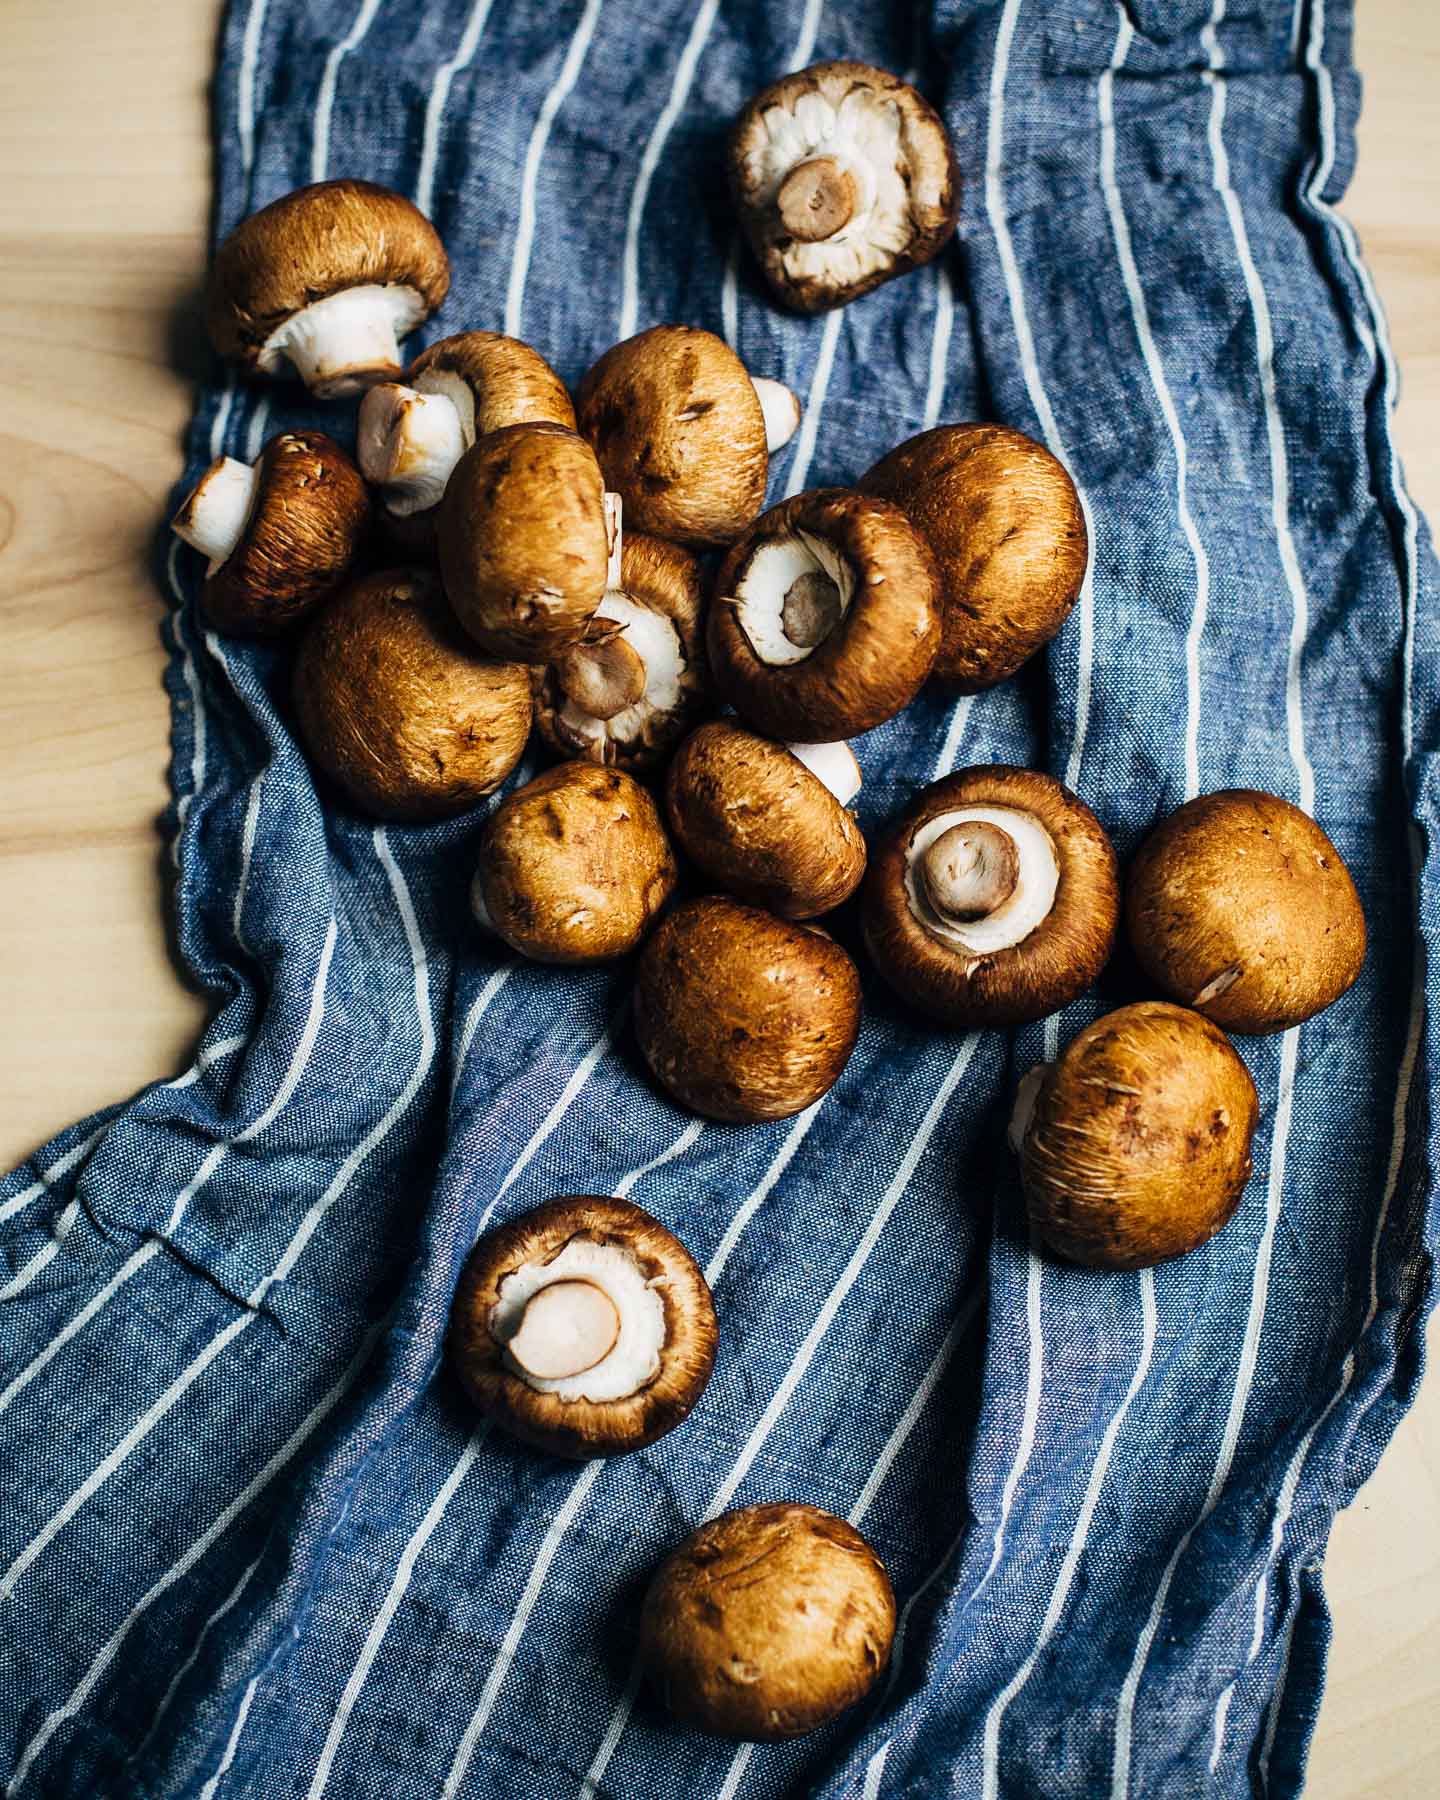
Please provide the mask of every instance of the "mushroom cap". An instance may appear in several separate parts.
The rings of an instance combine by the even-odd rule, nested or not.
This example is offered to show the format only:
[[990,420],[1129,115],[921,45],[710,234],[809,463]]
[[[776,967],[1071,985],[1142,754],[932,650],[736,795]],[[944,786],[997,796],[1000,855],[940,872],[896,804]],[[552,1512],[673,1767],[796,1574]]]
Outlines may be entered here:
[[[718,1335],[712,1298],[704,1276],[683,1244],[651,1215],[625,1200],[600,1196],[557,1197],[480,1238],[466,1262],[452,1304],[447,1346],[453,1367],[475,1406],[523,1441],[554,1454],[579,1459],[623,1453],[650,1444],[682,1422],[700,1398],[712,1371]],[[664,1340],[657,1374],[634,1393],[604,1402],[536,1390],[511,1366],[490,1327],[503,1279],[524,1265],[551,1263],[576,1237],[618,1247],[632,1256],[664,1307]]]
[[[938,114],[911,85],[882,70],[862,63],[836,60],[787,75],[749,100],[732,129],[727,150],[730,185],[749,241],[769,286],[782,303],[807,314],[846,304],[884,282],[933,259],[954,233],[960,210],[960,182],[949,138]],[[832,236],[811,242],[792,235],[776,201],[787,174],[807,160],[832,156],[863,171],[868,191],[853,218]]]
[[375,285],[406,285],[418,291],[429,313],[442,304],[451,277],[445,249],[431,222],[404,196],[370,182],[346,178],[296,188],[243,220],[218,248],[211,271],[206,296],[206,323],[213,346],[222,355],[256,368],[264,344],[287,319],[313,302],[340,290]]
[[384,819],[423,820],[455,814],[489,795],[518,763],[528,736],[532,711],[527,673],[521,665],[497,663],[482,656],[455,625],[432,572],[391,569],[364,577],[347,587],[316,617],[302,640],[294,667],[293,694],[299,730],[310,756],[363,811]]
[[[577,729],[567,713],[567,700],[555,663],[532,669],[536,725],[543,740],[562,755],[582,757],[637,773],[656,768],[699,716],[709,709],[703,634],[703,583],[699,562],[683,548],[628,529],[622,535],[620,593],[630,603],[669,622],[683,663],[672,703],[662,707],[642,702],[604,721],[595,720],[593,729]],[[592,631],[617,612],[608,592],[586,630]],[[635,634],[628,629],[620,634],[628,640]]]
[[815,775],[784,746],[721,720],[701,725],[679,748],[666,773],[666,806],[671,828],[681,848],[709,878],[743,898],[789,919],[810,918],[834,909],[853,893],[865,872],[866,842],[853,816]]
[[622,496],[626,526],[688,544],[711,547],[728,544],[755,519],[764,502],[769,463],[762,405],[747,370],[723,339],[708,331],[681,325],[660,325],[613,346],[588,371],[576,392],[579,429],[595,448],[608,487]]
[[345,579],[363,542],[370,520],[370,501],[365,482],[349,456],[330,437],[315,431],[282,432],[269,440],[259,458],[255,503],[239,541],[221,566],[204,584],[200,603],[209,622],[222,632],[264,637],[281,634],[316,609]]
[[1044,1072],[1020,1149],[1022,1178],[1031,1225],[1045,1244],[1066,1258],[1087,1265],[1125,1269],[1151,1266],[1195,1248],[1219,1231],[1234,1213],[1251,1171],[1250,1144],[1259,1115],[1255,1086],[1247,1069],[1223,1033],[1199,1013],[1164,1002],[1146,1002],[1118,1009],[1088,1026]]
[[439,340],[421,353],[406,372],[405,384],[414,387],[426,376],[434,386],[438,377],[453,376],[469,390],[474,405],[473,432],[475,439],[515,424],[549,422],[574,431],[575,412],[565,385],[545,358],[525,342],[502,334],[475,329]]
[[[1106,833],[1088,807],[1051,775],[1036,771],[991,764],[964,770],[923,787],[871,857],[862,893],[862,928],[869,953],[886,982],[914,1007],[946,1024],[966,1028],[1010,1025],[1041,1018],[1071,1002],[1099,976],[1113,948],[1119,917],[1119,878],[1116,857]],[[999,808],[1029,814],[1044,828],[1053,846],[1059,873],[1052,906],[1039,923],[1013,946],[978,954],[936,936],[914,915],[905,879],[913,843],[925,825],[943,815],[972,807]]]
[[860,980],[851,957],[825,934],[726,898],[708,897],[681,904],[660,925],[640,957],[634,1003],[636,1035],[651,1072],[676,1100],[694,1112],[726,1122],[753,1123],[792,1116],[827,1092],[843,1070],[858,1036],[861,1014]]
[[554,422],[515,424],[478,439],[455,466],[437,513],[438,551],[446,593],[458,617],[476,641],[491,652],[533,662],[543,661],[579,638],[605,592],[609,550],[600,467],[586,441]]
[[740,1508],[703,1524],[660,1565],[645,1595],[640,1618],[640,1658],[669,1710],[686,1725],[723,1736],[753,1741],[775,1741],[798,1736],[826,1723],[868,1694],[889,1659],[896,1625],[895,1598],[885,1567],[854,1526],[811,1505],[783,1502]]
[[671,895],[677,879],[674,858],[656,806],[649,793],[625,773],[586,762],[568,762],[541,774],[504,800],[488,820],[481,837],[474,891],[488,926],[520,954],[545,963],[585,964],[618,958],[635,948]]
[[[718,573],[708,619],[707,640],[713,682],[746,723],[767,736],[789,742],[826,742],[854,737],[892,718],[914,698],[930,671],[940,642],[941,622],[938,578],[930,551],[899,508],[882,500],[838,488],[807,491],[768,510],[730,551]],[[734,597],[758,551],[802,534],[826,542],[853,576],[854,592],[840,621],[800,660],[780,664],[763,661],[746,635]]]
[[934,551],[942,589],[943,641],[933,674],[960,692],[978,692],[1008,677],[1061,629],[1079,594],[1088,567],[1088,535],[1076,488],[1065,468],[1046,448],[1020,432],[997,424],[942,425],[906,440],[875,464],[859,482],[860,489],[898,503]]
[[1128,875],[1125,903],[1127,930],[1141,965],[1162,990],[1232,1032],[1267,1033],[1297,1025],[1331,1004],[1356,981],[1366,952],[1366,926],[1358,894],[1339,852],[1314,819],[1280,797],[1252,790],[1226,790],[1194,798],[1160,822],[1142,844]]

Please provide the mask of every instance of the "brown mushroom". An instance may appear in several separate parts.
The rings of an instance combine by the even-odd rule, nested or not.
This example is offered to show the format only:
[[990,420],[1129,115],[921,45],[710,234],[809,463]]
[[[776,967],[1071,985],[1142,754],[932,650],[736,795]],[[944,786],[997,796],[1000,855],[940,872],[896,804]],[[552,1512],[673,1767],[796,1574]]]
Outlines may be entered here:
[[996,765],[966,769],[922,788],[872,857],[862,896],[862,921],[867,948],[885,981],[918,1009],[947,1024],[968,1028],[1017,1024],[1042,1017],[1068,1004],[1097,978],[1113,948],[1119,913],[1119,871],[1110,841],[1091,811],[1060,783],[1042,772]]
[[482,656],[456,626],[432,573],[392,569],[368,576],[345,588],[314,620],[301,642],[292,680],[299,731],[312,760],[332,778],[361,810],[383,819],[418,820],[447,817],[477,803],[496,789],[522,756],[532,719],[528,674],[522,665],[497,663]]
[[1269,793],[1233,789],[1196,797],[1163,820],[1144,841],[1130,871],[1126,893],[1126,929],[1145,972],[1168,994],[1233,1032],[1268,1033],[1297,1025],[1331,1004],[1357,980],[1366,950],[1366,925],[1355,886],[1340,854],[1317,823],[1294,805]]
[[521,954],[543,962],[577,964],[623,957],[639,943],[674,890],[677,868],[655,804],[647,791],[623,772],[574,761],[543,773],[504,800],[485,824],[470,898],[478,922]]
[[724,897],[693,900],[674,909],[641,953],[633,1004],[639,1046],[656,1078],[681,1105],[721,1121],[749,1123],[779,1119],[797,1113],[826,1093],[842,1072],[858,1036],[861,1013],[860,981],[852,960],[829,936]]
[[621,494],[628,526],[689,545],[727,545],[754,520],[764,502],[770,453],[787,441],[799,423],[799,403],[791,391],[778,382],[752,378],[733,351],[714,333],[686,326],[662,325],[638,334],[607,351],[584,377],[576,394],[579,429],[595,448],[608,487]]
[[1080,1032],[1056,1063],[1032,1070],[1021,1084],[1011,1128],[1032,1228],[1048,1247],[1074,1262],[1107,1268],[1145,1268],[1191,1250],[1218,1232],[1234,1213],[1251,1171],[1250,1145],[1259,1115],[1256,1091],[1248,1071],[1223,1033],[1197,1012],[1163,1002],[1146,1002],[1115,1010]]
[[618,585],[609,588],[579,639],[550,664],[534,670],[537,727],[545,741],[562,753],[637,772],[655,768],[709,704],[704,673],[702,580],[698,562],[684,549],[638,533],[624,534]]
[[940,641],[939,590],[932,556],[900,510],[886,502],[837,488],[806,492],[769,510],[732,549],[717,575],[707,639],[713,683],[746,723],[768,736],[791,742],[827,742],[854,737],[888,720],[910,703],[929,673]]
[[1088,567],[1088,534],[1075,485],[1061,463],[1046,448],[1019,432],[996,424],[945,425],[908,439],[874,465],[859,484],[861,490],[898,503],[934,551],[942,589],[943,637],[934,675],[960,692],[976,692],[1007,678],[1060,631],[1078,596]]
[[[847,805],[861,786],[858,766],[847,745],[797,746],[797,752],[722,720],[702,725],[683,743],[669,765],[666,784],[666,809],[677,843],[705,874],[728,890],[783,917],[802,920],[828,912],[851,896],[865,869],[866,843]],[[817,751],[825,754],[812,766]]]
[[882,1561],[858,1531],[847,1522],[810,1505],[782,1502],[736,1509],[701,1525],[660,1565],[645,1595],[640,1618],[640,1660],[668,1708],[683,1724],[725,1737],[765,1742],[797,1737],[832,1720],[869,1693],[889,1659],[896,1627],[895,1597]]
[[711,1373],[718,1338],[713,1302],[704,1276],[680,1241],[648,1213],[625,1200],[596,1196],[556,1198],[481,1238],[465,1264],[452,1306],[447,1345],[452,1365],[475,1406],[511,1433],[541,1450],[579,1459],[623,1453],[648,1445],[681,1423],[699,1400]]
[[171,522],[173,532],[210,560],[200,602],[211,624],[226,632],[268,637],[283,632],[315,609],[346,577],[363,542],[370,518],[369,496],[358,471],[340,446],[319,432],[284,432],[270,439],[254,466],[223,456],[210,465]]
[[748,101],[731,132],[728,153],[730,183],[746,234],[767,282],[781,303],[809,314],[840,306],[937,255],[954,233],[960,210],[960,181],[943,121],[911,85],[882,70],[858,62],[827,62],[787,75]]
[[401,371],[398,342],[442,303],[451,277],[444,247],[430,222],[403,196],[365,181],[341,179],[298,188],[245,219],[217,250],[207,290],[207,327],[216,351],[255,372],[276,377],[291,365],[317,397],[329,399],[356,393],[375,383],[397,379]]

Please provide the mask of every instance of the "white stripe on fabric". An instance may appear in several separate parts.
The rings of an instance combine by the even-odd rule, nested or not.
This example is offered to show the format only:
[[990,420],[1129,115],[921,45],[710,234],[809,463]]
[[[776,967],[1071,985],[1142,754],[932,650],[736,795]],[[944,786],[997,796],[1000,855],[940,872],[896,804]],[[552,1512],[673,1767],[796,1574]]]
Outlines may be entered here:
[[[254,161],[254,131],[255,113],[254,86],[262,33],[269,0],[251,0],[242,38],[241,54],[237,78],[237,132],[239,140],[242,173],[246,186],[247,200],[249,195],[248,184]],[[234,387],[227,385],[225,400],[230,399]],[[218,450],[212,450],[212,457],[219,454]]]
[[107,1127],[101,1126],[42,1171],[40,1178],[0,1205],[0,1222],[3,1222],[26,1207],[48,1190],[55,1180],[82,1160],[103,1135]]
[[741,238],[738,233],[732,236],[727,256],[721,291],[722,335],[730,348],[739,353],[739,309],[738,286],[739,265],[742,252]]
[[211,462],[221,455],[235,396],[235,379],[233,371],[227,371],[225,381],[212,423],[209,444]]
[[877,1800],[880,1793],[886,1760],[890,1746],[890,1741],[886,1740],[867,1762],[861,1793],[861,1800]]
[[1228,1714],[1235,1690],[1235,1683],[1233,1680],[1222,1693],[1215,1712],[1212,1735],[1212,1747],[1207,1769],[1212,1776],[1217,1772],[1222,1753],[1225,1731]]
[[1267,1719],[1259,1760],[1260,1794],[1269,1794],[1269,1770],[1272,1757],[1287,1684],[1295,1634],[1299,1621],[1299,1602],[1284,1638],[1273,1696]]
[[195,1084],[213,1064],[248,1044],[250,1040],[246,1034],[237,1034],[202,1049],[191,1067],[180,1076],[161,1085],[168,1089],[182,1090]]
[[259,1684],[258,1675],[246,1687],[219,1766],[201,1790],[199,1800],[214,1800],[221,1782],[227,1774],[233,1763],[241,1736]]
[[823,1097],[798,1116],[758,1186],[751,1193],[732,1219],[710,1260],[705,1272],[707,1283],[713,1286],[721,1277],[735,1246],[754,1214],[769,1196],[794,1157],[813,1124],[823,1102]]
[[0,1302],[11,1300],[20,1294],[55,1259],[72,1229],[80,1209],[80,1201],[78,1192],[55,1219],[52,1238],[25,1264],[21,1267],[8,1283],[0,1287]]
[[1016,1451],[1002,1491],[1000,1511],[993,1538],[992,1552],[987,1568],[970,1598],[978,1599],[996,1572],[1003,1554],[1008,1523],[1018,1486],[1027,1468],[1035,1444],[1043,1380],[1044,1349],[1041,1305],[1043,1265],[1032,1244],[1027,1253],[1027,1266],[1025,1310],[1027,1339],[1027,1373],[1025,1399]]
[[367,1334],[358,1353],[334,1387],[330,1389],[292,1435],[169,1570],[155,1582],[130,1611],[94,1659],[83,1678],[64,1705],[49,1714],[18,1760],[6,1794],[13,1794],[23,1785],[34,1763],[58,1728],[78,1713],[114,1659],[129,1632],[149,1608],[188,1573],[278,1472],[286,1465],[344,1395],[359,1374],[384,1328],[384,1323]]
[[452,1098],[456,1090],[478,1026],[493,1000],[518,965],[511,963],[495,971],[488,979],[466,1017],[456,1053],[455,1072],[452,1084]]
[[530,139],[523,168],[516,242],[510,273],[504,317],[504,332],[513,337],[520,337],[524,294],[536,226],[536,190],[539,171],[556,114],[577,81],[603,6],[603,0],[586,0],[584,11],[574,33],[556,81],[546,95]]
[[[915,1606],[932,1587],[952,1561],[969,1533],[968,1522],[952,1541],[942,1558],[912,1593],[900,1611],[891,1655],[889,1673],[876,1713],[883,1713],[898,1682],[902,1666],[904,1645],[911,1615]],[[888,1751],[890,1739],[882,1748]]]
[[572,1073],[560,1094],[499,1187],[491,1207],[504,1195],[529,1165],[612,1045],[613,1033],[619,1022],[618,1014],[595,1041],[580,1063]]
[[181,1683],[197,1662],[209,1633],[235,1606],[263,1560],[263,1551],[245,1569],[231,1591],[211,1614],[202,1627],[190,1652],[173,1675],[160,1700],[145,1735],[132,1754],[131,1762],[139,1762],[152,1740],[162,1718]]
[[937,425],[944,397],[955,306],[953,279],[947,262],[941,261],[936,263],[936,316],[932,336],[927,388],[921,428],[928,431]]
[[311,182],[320,182],[327,178],[330,126],[340,66],[343,61],[360,43],[366,35],[379,9],[380,0],[364,0],[347,36],[332,48],[326,60],[317,96],[312,144]]
[[824,0],[806,0],[799,37],[796,42],[787,71],[792,73],[807,66],[813,58],[818,31],[823,9]]
[[833,370],[835,355],[844,315],[844,308],[836,308],[827,315],[821,336],[813,378],[804,409],[796,450],[785,486],[785,497],[790,498],[803,490],[807,483],[818,437],[819,426]]
[[53,1337],[25,1368],[18,1373],[0,1394],[0,1413],[4,1412],[17,1396],[104,1307],[116,1291],[157,1253],[158,1245],[151,1243],[132,1256],[69,1323]]
[[977,696],[968,694],[960,697],[953,710],[943,745],[932,773],[932,781],[941,778],[953,769],[971,712]]
[[241,861],[232,918],[232,934],[238,947],[244,950],[248,948],[243,935],[243,916],[245,900],[247,895],[259,816],[262,789],[266,770],[262,767],[250,785],[248,801],[242,829]]
[[617,336],[621,341],[633,335],[637,329],[639,298],[639,237],[650,187],[666,143],[688,97],[702,50],[710,35],[718,9],[719,0],[701,0],[676,68],[669,96],[646,144],[628,211],[622,258],[622,298]]
[[428,218],[432,209],[434,179],[438,157],[440,129],[454,77],[468,68],[475,55],[491,9],[492,0],[476,0],[454,56],[438,68],[428,99],[423,129],[422,149],[415,190],[415,204]]
[[264,394],[260,398],[251,419],[246,441],[246,461],[252,464],[257,461],[264,447],[265,435],[270,423],[271,409],[271,400],[268,394]]
[[679,1157],[696,1142],[704,1128],[704,1119],[694,1119],[667,1149],[640,1166],[624,1177],[614,1190],[615,1198],[626,1198],[640,1180]]
[[623,1733],[638,1694],[642,1678],[642,1668],[638,1658],[633,1663],[624,1689],[610,1720],[604,1737],[578,1792],[578,1800],[599,1800],[599,1791],[596,1784],[603,1776]]

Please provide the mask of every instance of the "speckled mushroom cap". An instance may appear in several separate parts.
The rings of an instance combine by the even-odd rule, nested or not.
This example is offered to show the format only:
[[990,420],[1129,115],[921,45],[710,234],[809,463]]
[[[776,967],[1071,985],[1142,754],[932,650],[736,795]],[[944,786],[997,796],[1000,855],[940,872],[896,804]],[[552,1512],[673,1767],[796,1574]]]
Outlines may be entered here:
[[791,920],[814,917],[836,908],[856,890],[865,869],[866,844],[854,817],[827,786],[784,745],[762,738],[722,719],[702,725],[679,747],[667,770],[665,797],[668,818],[680,848],[713,881],[741,897]]
[[[533,669],[537,730],[557,752],[636,772],[655,769],[710,703],[704,653],[702,575],[696,559],[681,547],[629,530],[622,539],[620,588],[608,590],[579,640],[556,661]],[[638,691],[622,689],[627,674],[639,685]],[[590,710],[598,703],[605,717]],[[624,699],[614,713],[608,707]]]
[[[625,1200],[596,1196],[558,1197],[485,1235],[465,1263],[452,1306],[447,1345],[450,1361],[470,1398],[480,1410],[526,1443],[557,1455],[580,1459],[624,1453],[648,1445],[680,1424],[696,1404],[711,1376],[718,1330],[710,1290],[694,1259],[676,1237],[648,1213]],[[626,1318],[613,1353],[581,1377],[536,1384],[507,1352],[518,1307],[508,1305],[506,1282],[522,1272],[523,1285],[535,1292],[566,1278],[572,1266],[610,1289]],[[637,1359],[623,1337],[632,1319],[638,1329],[654,1316],[654,1371],[630,1392],[611,1392],[626,1386]],[[612,1397],[594,1400],[575,1390],[588,1387]],[[617,1356],[626,1364],[620,1380],[610,1379]]]
[[613,346],[585,375],[576,394],[579,429],[595,449],[609,489],[622,496],[626,527],[697,547],[730,544],[755,518],[764,503],[769,461],[763,408],[748,371],[724,340],[709,331],[680,325],[660,325]]
[[[1113,847],[1092,812],[1060,782],[1041,772],[992,764],[959,772],[922,788],[873,854],[862,892],[862,921],[866,945],[884,980],[912,1005],[944,1023],[965,1028],[1009,1025],[1040,1018],[1068,1004],[1097,978],[1111,952],[1119,922],[1119,877]],[[982,861],[995,845],[1002,855],[1017,853],[1012,885],[981,894],[979,912],[937,910],[925,881],[931,847],[943,859],[950,831],[964,832],[967,823],[985,828],[974,843],[958,842],[973,869],[977,844]]]
[[1228,790],[1197,797],[1160,822],[1143,843],[1129,873],[1125,900],[1128,936],[1146,973],[1167,993],[1231,1031],[1270,1033],[1301,1023],[1338,999],[1358,978],[1366,950],[1366,923],[1353,881],[1338,851],[1314,819],[1279,797],[1251,790]]
[[810,314],[841,305],[936,256],[954,232],[960,209],[960,184],[948,136],[938,115],[910,84],[869,65],[837,60],[787,75],[748,101],[732,130],[727,154],[731,186],[745,231],[769,285],[782,304]]
[[785,1502],[738,1508],[702,1525],[661,1564],[646,1593],[640,1618],[640,1656],[671,1714],[688,1726],[727,1737],[760,1742],[793,1738],[825,1724],[869,1693],[889,1659],[897,1621],[893,1590],[880,1558],[852,1525],[811,1505]]
[[368,576],[340,592],[312,623],[299,648],[292,683],[298,727],[309,755],[362,811],[386,819],[423,820],[456,814],[490,794],[513,769],[525,748],[532,715],[526,669],[486,659],[458,629],[432,573],[393,569]]
[[1088,535],[1078,495],[1067,471],[1048,450],[1020,432],[997,424],[944,425],[908,439],[874,465],[858,486],[900,505],[935,553],[943,597],[943,640],[933,675],[960,692],[976,692],[1007,678],[1060,631],[1079,594],[1088,564]]
[[1233,1215],[1251,1171],[1250,1143],[1258,1120],[1258,1101],[1251,1075],[1221,1030],[1195,1012],[1163,1002],[1145,1002],[1115,1010],[1080,1032],[1055,1064],[1036,1072],[1028,1121],[1016,1107],[1022,1177],[1031,1224],[1046,1245],[1072,1261],[1111,1269],[1146,1267],[1185,1253],[1212,1237]]
[[[842,489],[819,489],[800,494],[766,512],[728,554],[716,578],[707,632],[712,681],[745,722],[766,735],[786,742],[827,742],[854,737],[890,719],[914,698],[933,666],[941,631],[939,588],[932,554],[897,506]],[[784,618],[803,588],[819,598],[805,609],[808,644],[791,641]]]
[[505,799],[488,820],[480,839],[471,901],[480,922],[522,955],[544,962],[582,964],[619,958],[636,947],[672,894],[677,879],[674,858],[656,806],[648,792],[622,771],[571,761],[545,772]]
[[858,972],[846,952],[827,935],[726,898],[710,897],[683,903],[664,920],[644,949],[638,967],[633,1013],[639,1046],[657,1080],[683,1107],[717,1120],[746,1123],[783,1118],[798,1112],[829,1090],[844,1068],[858,1036],[862,1008]]

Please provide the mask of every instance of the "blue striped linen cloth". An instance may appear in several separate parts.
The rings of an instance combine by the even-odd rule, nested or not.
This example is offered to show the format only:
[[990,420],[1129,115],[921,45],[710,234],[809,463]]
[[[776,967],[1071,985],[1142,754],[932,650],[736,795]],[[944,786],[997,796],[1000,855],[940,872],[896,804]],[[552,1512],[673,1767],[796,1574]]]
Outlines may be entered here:
[[[217,1007],[192,1068],[62,1135],[0,1186],[0,1692],[7,1796],[759,1797],[1295,1795],[1319,1703],[1329,1626],[1320,1573],[1331,1517],[1367,1475],[1417,1387],[1436,1229],[1427,1074],[1436,1048],[1423,949],[1436,930],[1436,570],[1390,440],[1397,375],[1375,289],[1337,204],[1350,169],[1359,96],[1344,0],[949,0],[934,10],[822,0],[232,0],[218,66],[218,232],[293,185],[344,172],[405,190],[436,218],[456,266],[452,297],[422,337],[483,324],[535,341],[571,382],[610,341],[665,318],[711,326],[805,398],[805,427],[775,465],[774,494],[855,478],[884,447],[935,420],[998,417],[1040,436],[1073,468],[1093,531],[1093,573],[1063,634],[1017,681],[971,700],[930,696],[860,743],[867,827],[949,767],[996,759],[1048,767],[1080,790],[1128,853],[1158,814],[1199,790],[1257,784],[1315,809],[1357,875],[1373,938],[1357,989],[1303,1029],[1240,1044],[1264,1102],[1253,1180],[1234,1223],[1201,1251],[1152,1273],[1089,1273],[1031,1255],[1002,1125],[1017,1075],[1139,985],[1122,960],[1097,992],[1041,1027],[968,1036],[922,1029],[868,977],[863,1036],[834,1092],[795,1120],[747,1131],[689,1120],[646,1084],[626,1020],[627,969],[568,973],[498,958],[464,917],[477,814],[434,828],[382,828],[320,803],[287,724],[283,654],[209,634],[195,612],[198,558],[168,556],[179,945]],[[688,1424],[641,1455],[572,1467],[479,1429],[439,1357],[451,1288],[476,1233],[555,1192],[630,1194],[682,1234],[715,1286],[724,1339],[711,1388]],[[636,1683],[634,1609],[649,1568],[696,1521],[730,1505],[781,1497],[813,1501],[861,1525],[888,1563],[902,1612],[892,1669],[872,1699],[827,1731],[787,1746],[737,1747],[670,1726]],[[822,56],[909,69],[944,108],[968,183],[958,244],[935,266],[816,321],[781,316],[738,251],[718,161],[723,125],[761,83]],[[215,375],[190,434],[187,479],[219,451],[251,458],[277,426],[352,418]]]

